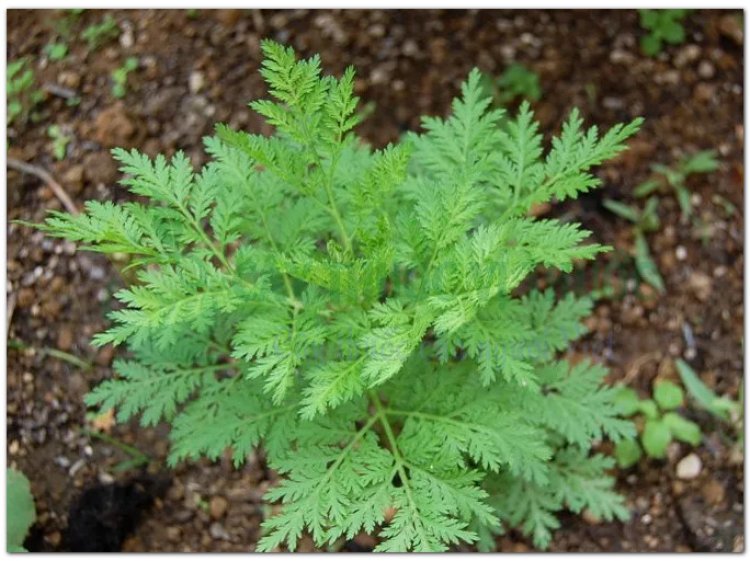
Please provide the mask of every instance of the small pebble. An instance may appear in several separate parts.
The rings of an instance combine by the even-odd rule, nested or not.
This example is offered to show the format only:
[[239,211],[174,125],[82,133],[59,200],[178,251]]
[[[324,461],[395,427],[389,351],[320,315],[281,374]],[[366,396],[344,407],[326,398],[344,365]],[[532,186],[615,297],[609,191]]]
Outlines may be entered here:
[[227,510],[228,504],[227,500],[223,497],[219,496],[214,496],[210,501],[209,507],[209,511],[212,517],[217,520],[223,517]]
[[205,79],[203,73],[198,71],[192,71],[189,77],[189,89],[191,93],[196,93],[200,92],[203,88],[205,84]]
[[106,485],[111,484],[115,482],[115,478],[110,474],[105,472],[103,472],[98,475],[99,482]]
[[217,522],[215,522],[210,525],[209,532],[212,538],[217,540],[221,539],[222,540],[229,540],[230,537],[224,526]]
[[709,79],[713,77],[715,73],[714,66],[708,61],[702,61],[699,65],[698,70],[698,74],[701,78],[705,79]]
[[583,520],[588,524],[592,525],[596,525],[600,523],[601,519],[593,514],[590,509],[585,509],[582,514]]
[[45,534],[45,539],[48,543],[54,547],[60,546],[61,538],[61,534],[58,530],[51,533],[46,535]]
[[715,479],[710,479],[701,489],[701,493],[704,499],[709,503],[715,505],[722,503],[725,497],[725,489],[723,485]]
[[128,49],[132,47],[134,43],[134,37],[132,25],[128,22],[122,25],[123,29],[124,28],[123,32],[120,36],[119,40],[120,44],[124,49]]
[[82,458],[78,460],[71,466],[71,467],[68,472],[69,476],[72,477],[82,468],[83,468],[85,464],[85,460]]
[[680,461],[677,465],[676,470],[676,474],[678,478],[686,480],[695,479],[700,474],[702,467],[702,463],[699,457],[696,454],[692,453],[680,460]]
[[178,542],[181,537],[181,530],[179,527],[171,526],[166,528],[167,539],[172,542]]

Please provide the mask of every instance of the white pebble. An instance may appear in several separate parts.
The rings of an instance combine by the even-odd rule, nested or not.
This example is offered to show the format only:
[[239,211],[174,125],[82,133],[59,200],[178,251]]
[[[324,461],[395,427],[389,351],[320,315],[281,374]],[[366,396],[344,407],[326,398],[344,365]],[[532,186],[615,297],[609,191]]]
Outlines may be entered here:
[[205,83],[205,79],[203,73],[198,71],[192,71],[189,77],[189,90],[193,93],[197,93],[203,89]]
[[676,474],[678,478],[686,480],[697,478],[700,473],[702,468],[702,463],[699,457],[695,454],[691,453],[679,462],[676,467]]

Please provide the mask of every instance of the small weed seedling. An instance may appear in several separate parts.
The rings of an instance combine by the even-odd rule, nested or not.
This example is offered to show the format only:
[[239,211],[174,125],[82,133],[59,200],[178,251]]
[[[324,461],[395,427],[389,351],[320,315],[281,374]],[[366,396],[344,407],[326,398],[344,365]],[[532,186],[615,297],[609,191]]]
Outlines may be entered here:
[[704,383],[693,369],[682,359],[678,359],[676,363],[677,369],[683,383],[693,401],[701,408],[732,427],[742,440],[743,434],[743,412],[742,399],[735,401],[728,398],[718,396],[708,387]]
[[644,197],[650,195],[664,186],[669,186],[675,191],[676,197],[681,209],[683,222],[687,221],[692,215],[692,206],[690,192],[686,185],[687,178],[693,174],[713,172],[718,169],[718,164],[715,151],[710,150],[698,152],[683,158],[672,168],[662,164],[654,164],[650,167],[656,176],[637,186],[634,192],[637,197]]
[[644,420],[640,436],[640,445],[637,439],[624,439],[616,445],[615,456],[620,467],[625,469],[637,463],[644,451],[649,458],[664,459],[667,448],[674,439],[696,446],[701,442],[702,437],[699,426],[674,411],[684,404],[684,395],[682,389],[676,384],[670,381],[656,381],[653,387],[653,398],[642,400],[632,388],[621,388],[617,400],[624,415],[634,416],[639,414]]
[[94,50],[109,41],[117,37],[120,32],[119,26],[113,17],[109,13],[100,24],[91,24],[83,30],[81,37],[87,42],[89,50]]
[[499,89],[499,99],[502,104],[507,104],[517,97],[531,101],[536,101],[540,99],[542,93],[538,74],[515,62],[507,68],[500,76],[497,81],[497,85]]
[[27,60],[23,58],[8,63],[7,68],[6,88],[7,98],[7,118],[8,124],[18,121],[25,122],[34,117],[34,109],[44,98],[44,92],[35,88],[35,79],[33,70],[27,67]]
[[657,211],[658,207],[658,201],[657,197],[650,197],[641,211],[635,206],[625,204],[611,199],[606,199],[602,202],[606,208],[617,215],[633,223],[635,259],[636,268],[642,279],[661,292],[665,291],[664,283],[657,266],[652,257],[646,237],[646,233],[658,230],[660,223]]
[[67,55],[68,51],[68,46],[64,43],[60,42],[48,43],[44,48],[43,51],[50,61],[59,61],[64,59]]
[[151,159],[135,150],[113,150],[137,203],[88,202],[82,215],[53,212],[41,229],[100,252],[129,254],[138,280],[115,295],[123,306],[111,312],[111,329],[95,337],[95,345],[127,343],[130,355],[115,362],[116,377],[101,384],[85,399],[89,406],[116,410],[120,422],[139,415],[144,426],[166,421],[171,424],[170,464],[203,456],[216,460],[229,448],[238,467],[259,444],[282,480],[265,497],[281,507],[265,520],[258,550],[295,549],[305,531],[321,549],[335,546],[363,531],[378,537],[377,551],[443,551],[460,542],[491,550],[502,526],[519,528],[544,548],[560,524],[554,513],[564,508],[605,519],[628,519],[629,511],[613,487],[613,459],[591,449],[594,441],[636,437],[633,423],[622,418],[604,368],[585,360],[574,365],[556,356],[586,330],[581,320],[590,313],[592,299],[532,290],[517,294],[522,281],[540,266],[570,273],[574,263],[610,249],[584,240],[591,234],[577,224],[528,216],[532,205],[573,198],[601,184],[592,168],[622,152],[642,121],[618,124],[600,136],[595,127],[587,130],[574,110],[547,151],[527,101],[515,115],[495,107],[481,89],[479,70],[470,72],[448,118],[424,117],[423,130],[381,150],[370,149],[353,131],[359,122],[352,67],[339,78],[322,75],[319,57],[298,61],[292,49],[264,40],[262,72],[272,97],[250,105],[277,130],[272,137],[233,130],[224,124],[204,144],[213,161],[197,172],[185,154]]
[[648,30],[648,34],[641,37],[640,43],[643,53],[649,56],[655,56],[662,51],[663,43],[680,44],[685,40],[685,30],[681,23],[691,10],[684,9],[664,9],[660,10],[648,9],[639,9],[641,27]]
[[[98,430],[83,429],[82,433],[91,438],[97,439],[117,448],[127,455],[128,459],[121,461],[112,468],[112,472],[119,473],[132,469],[136,469],[148,465],[152,459],[149,456],[133,446],[129,445],[114,437]],[[87,414],[88,420],[93,420],[96,416]]]
[[74,29],[85,9],[66,9],[58,11],[59,17],[55,20],[54,29],[57,34],[64,39],[67,40],[71,38]]
[[34,500],[30,487],[30,483],[24,474],[10,467],[6,472],[6,496],[7,548],[8,553],[25,552],[23,545],[29,530],[36,520],[36,512]]
[[50,125],[47,130],[47,134],[52,141],[53,155],[58,160],[62,160],[66,157],[67,147],[71,140],[71,137],[65,134],[59,125]]
[[538,74],[515,62],[510,66],[496,79],[487,74],[482,74],[481,84],[484,91],[492,97],[497,106],[504,106],[519,98],[531,101],[538,101],[542,94]]
[[123,64],[123,65],[113,71],[111,75],[113,83],[112,88],[112,93],[114,97],[121,98],[125,96],[126,93],[128,74],[138,68],[138,59],[135,57],[128,57]]

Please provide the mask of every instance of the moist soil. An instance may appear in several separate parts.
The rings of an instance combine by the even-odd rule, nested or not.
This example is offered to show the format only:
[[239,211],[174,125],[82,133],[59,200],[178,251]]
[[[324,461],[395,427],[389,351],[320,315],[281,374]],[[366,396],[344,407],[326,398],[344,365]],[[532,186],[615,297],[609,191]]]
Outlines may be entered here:
[[[355,90],[375,111],[358,129],[362,137],[378,148],[419,127],[421,114],[444,115],[471,67],[496,75],[516,61],[539,74],[543,95],[533,106],[546,135],[556,132],[571,109],[578,106],[587,122],[605,128],[641,115],[646,123],[625,154],[596,171],[604,187],[580,199],[538,212],[579,221],[615,250],[565,277],[539,272],[533,283],[579,292],[606,287],[612,295],[599,300],[588,323],[591,332],[571,352],[605,363],[613,381],[626,381],[645,397],[655,377],[678,380],[674,360],[684,358],[716,393],[737,398],[743,371],[743,145],[743,23],[740,11],[692,11],[685,21],[686,41],[649,58],[639,51],[642,34],[637,11],[437,11],[239,10],[109,11],[13,10],[8,12],[8,59],[27,57],[46,96],[29,121],[8,127],[9,156],[46,169],[80,208],[86,200],[125,200],[128,196],[108,151],[113,146],[137,147],[150,155],[184,150],[198,166],[206,160],[200,142],[217,121],[255,132],[271,132],[246,105],[266,92],[258,71],[262,37],[289,43],[305,56],[320,52],[326,71],[339,73],[352,64],[359,71]],[[112,376],[113,349],[91,347],[91,335],[104,329],[113,294],[123,283],[117,268],[103,256],[77,251],[69,241],[53,240],[10,220],[41,221],[48,211],[63,208],[51,189],[35,176],[8,169],[7,286],[8,309],[7,460],[30,478],[39,517],[26,546],[35,551],[82,549],[74,539],[90,524],[108,524],[116,538],[99,549],[154,552],[251,551],[259,540],[259,523],[274,510],[260,499],[276,478],[259,451],[241,469],[233,469],[229,457],[166,468],[168,427],[139,428],[135,422],[118,426],[111,417],[89,418],[81,398],[92,386]],[[743,551],[743,457],[732,430],[693,406],[683,412],[700,425],[705,438],[698,448],[672,444],[664,461],[642,459],[635,467],[615,472],[632,514],[630,522],[605,522],[564,512],[550,551]],[[672,164],[683,155],[708,148],[718,151],[720,170],[688,179],[696,216],[684,222],[672,192],[660,193],[660,228],[647,237],[667,288],[663,295],[640,281],[633,265],[633,228],[602,207],[604,197],[634,202],[633,187],[648,178],[651,163]],[[84,29],[110,15],[118,23],[113,37],[91,48],[81,36]],[[121,100],[113,95],[110,73],[132,55],[139,60]],[[497,551],[533,551],[531,542],[511,530],[497,540]],[[56,123],[70,139],[64,159],[55,160],[47,127]],[[676,464],[691,452],[699,456],[701,467],[692,479],[677,478]],[[70,49],[64,60],[50,61],[43,48],[53,41],[64,41]],[[340,546],[340,550],[367,551],[376,543],[363,534]],[[299,549],[312,552],[312,541],[304,539]]]

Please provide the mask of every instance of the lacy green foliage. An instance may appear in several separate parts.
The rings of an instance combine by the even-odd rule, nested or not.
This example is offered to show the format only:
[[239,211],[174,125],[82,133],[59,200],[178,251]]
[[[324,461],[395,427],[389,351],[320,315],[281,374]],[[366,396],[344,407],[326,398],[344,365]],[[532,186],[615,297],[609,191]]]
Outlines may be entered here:
[[664,43],[679,44],[685,41],[685,30],[681,22],[691,11],[687,9],[664,9],[660,10],[646,9],[639,9],[640,25],[649,32],[641,38],[640,43],[642,51],[649,56],[655,56],[662,51]]
[[27,67],[27,58],[23,58],[8,62],[6,74],[7,116],[8,125],[19,120],[24,123],[32,117],[34,108],[44,99],[44,93],[35,87],[35,78],[33,70]]
[[7,552],[25,552],[23,544],[29,530],[36,520],[36,513],[34,501],[30,488],[30,483],[24,474],[14,469],[6,469],[6,505],[7,527]]
[[644,450],[649,457],[660,459],[665,457],[667,448],[674,439],[696,446],[701,442],[702,438],[699,426],[678,413],[677,409],[684,405],[684,394],[681,387],[668,380],[654,382],[651,399],[640,399],[633,388],[621,388],[616,398],[623,415],[641,415],[644,419],[643,427],[640,437],[640,446],[636,439],[623,439],[616,445],[615,456],[620,467],[627,468],[638,462]]
[[502,523],[521,526],[541,548],[548,543],[556,510],[589,508],[603,519],[628,515],[605,473],[610,460],[589,453],[594,441],[634,436],[633,426],[619,418],[613,391],[603,383],[604,369],[586,362],[573,366],[555,357],[585,331],[580,320],[589,313],[591,301],[569,295],[557,300],[551,291],[514,294],[523,280],[539,266],[570,271],[577,260],[593,258],[607,247],[581,243],[590,235],[577,224],[527,217],[535,203],[574,198],[600,184],[591,168],[621,152],[641,121],[616,126],[600,136],[595,127],[587,130],[575,110],[547,153],[528,104],[513,117],[481,94],[478,70],[469,75],[448,119],[424,118],[424,131],[379,151],[365,146],[352,131],[359,121],[352,68],[339,79],[322,75],[318,56],[297,62],[293,50],[265,41],[262,73],[274,98],[250,104],[277,129],[272,137],[237,132],[221,124],[204,145],[213,160],[197,173],[183,153],[151,160],[137,151],[114,150],[131,192],[151,202],[116,204],[91,201],[79,217],[55,212],[42,228],[50,234],[76,240],[92,251],[130,254],[138,282],[115,295],[123,306],[110,314],[112,328],[94,338],[97,345],[126,343],[132,357],[116,362],[117,378],[102,383],[87,398],[88,405],[117,409],[121,421],[138,414],[145,425],[165,420],[172,424],[170,462],[205,456],[216,460],[230,447],[237,466],[259,444],[283,479],[266,497],[283,504],[280,512],[264,522],[259,549],[295,548],[303,532],[309,532],[320,547],[364,531],[380,536],[379,551],[440,551],[460,542],[474,543],[502,530]]

